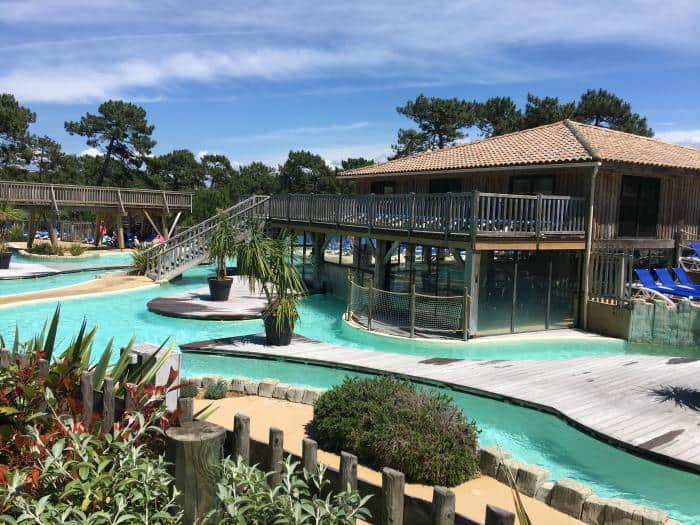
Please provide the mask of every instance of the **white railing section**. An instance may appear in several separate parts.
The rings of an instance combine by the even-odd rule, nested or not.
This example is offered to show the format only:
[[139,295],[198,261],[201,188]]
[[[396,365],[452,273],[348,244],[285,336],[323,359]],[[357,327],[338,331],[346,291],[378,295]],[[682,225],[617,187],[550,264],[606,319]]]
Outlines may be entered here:
[[[165,242],[152,246],[145,250],[147,258],[147,266],[146,275],[155,281],[167,281],[181,274],[188,269],[208,260],[207,243],[210,231],[222,220],[218,214],[174,236]],[[252,217],[267,217],[267,211],[263,205],[269,200],[269,196],[262,196],[254,195],[239,202],[233,206],[223,211],[228,221],[237,221],[243,218]]]
[[128,209],[160,209],[180,211],[190,211],[192,207],[192,193],[128,188],[84,186],[11,181],[0,181],[0,202],[7,202],[17,205],[50,206],[55,209],[62,207],[98,207],[115,208],[121,211]]

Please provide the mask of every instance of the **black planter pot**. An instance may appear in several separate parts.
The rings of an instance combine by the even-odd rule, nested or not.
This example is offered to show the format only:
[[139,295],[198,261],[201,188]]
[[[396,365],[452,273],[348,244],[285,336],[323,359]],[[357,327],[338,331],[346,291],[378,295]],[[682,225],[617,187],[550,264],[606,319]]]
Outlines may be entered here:
[[232,279],[225,279],[221,280],[215,277],[210,277],[208,280],[210,292],[210,300],[215,301],[226,301],[228,300],[233,281]]
[[4,252],[0,253],[0,269],[8,269],[10,264],[10,261],[12,256],[12,252],[7,251],[9,252]]
[[293,331],[293,326],[290,326],[285,323],[278,329],[276,316],[267,316],[264,321],[267,344],[274,346],[288,346],[291,342]]

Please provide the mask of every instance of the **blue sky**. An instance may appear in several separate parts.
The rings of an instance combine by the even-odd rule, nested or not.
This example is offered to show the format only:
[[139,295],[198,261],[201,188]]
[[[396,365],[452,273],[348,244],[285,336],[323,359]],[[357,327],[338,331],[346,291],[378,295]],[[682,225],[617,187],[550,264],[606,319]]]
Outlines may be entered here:
[[227,154],[234,162],[282,162],[290,149],[312,149],[332,164],[350,156],[380,158],[388,153],[399,127],[411,125],[394,108],[420,93],[436,96],[484,99],[496,95],[509,95],[522,104],[528,92],[573,99],[586,89],[604,87],[630,101],[635,111],[647,116],[658,138],[700,146],[700,38],[700,0],[507,0],[395,1],[367,0],[310,2],[300,0],[218,1],[198,2],[179,0],[0,0],[0,92],[11,92],[38,114],[32,132],[50,135],[71,152],[85,151],[85,142],[64,132],[63,121],[76,119],[109,97],[131,100],[144,106],[155,129],[156,154],[179,148]]

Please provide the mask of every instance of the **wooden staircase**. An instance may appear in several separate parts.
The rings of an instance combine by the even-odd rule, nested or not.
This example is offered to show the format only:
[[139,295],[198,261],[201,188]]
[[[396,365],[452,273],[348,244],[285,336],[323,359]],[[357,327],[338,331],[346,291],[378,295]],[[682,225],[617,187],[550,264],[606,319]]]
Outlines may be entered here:
[[269,200],[269,196],[254,195],[241,201],[224,211],[226,218],[222,219],[218,214],[174,236],[165,242],[148,248],[145,253],[148,259],[146,275],[158,283],[168,281],[180,275],[187,270],[209,260],[209,255],[207,249],[208,238],[211,231],[221,220],[232,221],[236,222],[242,219],[252,217],[267,217],[266,209],[264,205]]

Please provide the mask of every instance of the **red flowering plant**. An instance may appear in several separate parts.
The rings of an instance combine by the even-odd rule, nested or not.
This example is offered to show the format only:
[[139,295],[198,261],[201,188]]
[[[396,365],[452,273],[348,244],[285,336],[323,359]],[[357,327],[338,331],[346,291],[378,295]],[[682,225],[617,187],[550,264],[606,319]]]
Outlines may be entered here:
[[[158,470],[159,484],[168,478],[162,456],[164,430],[177,419],[178,413],[167,412],[164,401],[166,392],[177,388],[177,371],[171,370],[166,384],[157,386],[151,384],[158,369],[162,366],[170,351],[162,347],[141,364],[131,365],[129,357],[133,339],[122,351],[115,364],[111,365],[112,341],[108,343],[96,363],[92,364],[92,345],[96,329],[87,331],[84,321],[78,334],[59,357],[53,357],[60,312],[58,307],[51,321],[36,337],[21,343],[17,329],[11,350],[4,350],[0,360],[0,522],[4,514],[15,517],[36,511],[30,508],[45,498],[61,497],[62,504],[74,499],[61,491],[70,489],[72,481],[81,480],[80,489],[82,496],[92,498],[91,503],[78,505],[82,512],[101,512],[109,506],[111,515],[126,512],[124,502],[130,500],[128,485],[136,481],[131,478],[125,481],[125,493],[118,509],[110,507],[116,504],[114,498],[86,491],[84,476],[101,485],[104,492],[110,484],[103,475],[113,478],[118,475],[116,470],[136,461],[143,469],[141,483]],[[84,419],[80,379],[83,371],[90,371],[94,389],[99,391],[108,375],[114,380],[116,396],[120,401],[112,428],[102,428],[101,414],[94,413]],[[147,514],[162,505],[168,508],[166,516],[178,514],[170,507],[172,492],[161,487],[164,497],[155,499]],[[84,463],[91,454],[100,461]],[[52,514],[43,517],[51,522],[56,517]],[[5,341],[0,336],[0,348],[6,348]],[[71,506],[61,511],[73,513]],[[41,506],[40,511],[56,508]]]

